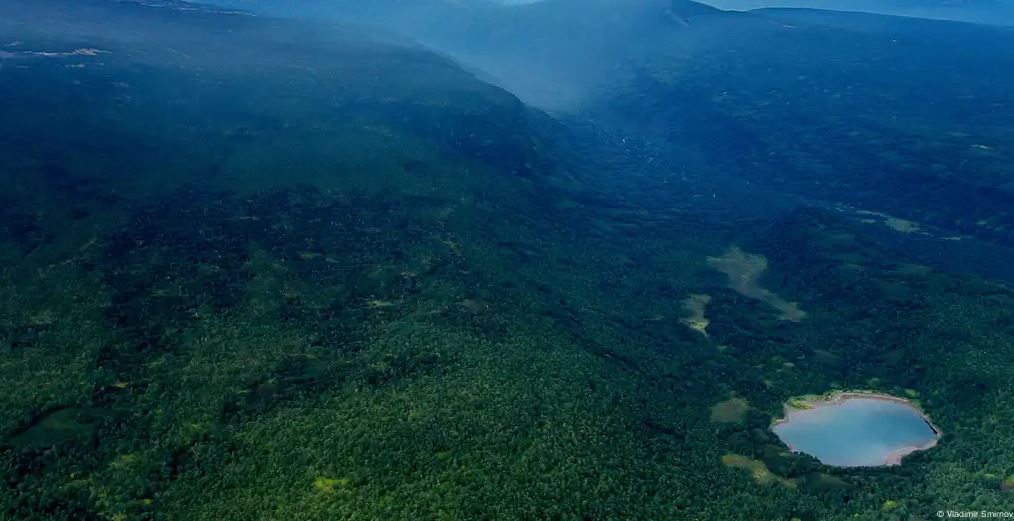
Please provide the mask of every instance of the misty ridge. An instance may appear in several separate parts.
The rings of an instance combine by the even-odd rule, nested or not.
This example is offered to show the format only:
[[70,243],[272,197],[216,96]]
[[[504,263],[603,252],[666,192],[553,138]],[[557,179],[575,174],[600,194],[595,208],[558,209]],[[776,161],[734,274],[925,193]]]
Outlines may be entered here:
[[301,2],[276,2],[269,0],[225,0],[228,6],[274,16],[295,17],[318,21],[327,20],[369,28],[381,34],[396,35],[415,41],[437,52],[449,55],[477,74],[504,87],[529,103],[551,110],[573,111],[622,84],[632,82],[641,62],[649,57],[666,56],[675,59],[686,55],[714,38],[713,27],[695,32],[698,19],[717,17],[713,22],[722,23],[726,13],[690,1],[652,0],[640,2],[625,2],[614,0],[556,0],[532,2],[451,2],[444,0],[381,0],[376,2],[313,0]]
[[[150,51],[151,60],[173,63],[183,56],[164,57],[165,48],[183,52],[192,66],[241,72],[266,71],[292,60],[327,83],[330,69],[371,71],[377,56],[400,56],[394,69],[381,69],[369,80],[407,101],[417,92],[423,98],[443,99],[437,86],[455,91],[499,86],[502,99],[518,98],[504,119],[472,115],[469,148],[504,157],[511,155],[512,137],[500,148],[496,136],[525,133],[540,110],[557,124],[593,134],[638,166],[598,177],[614,188],[640,175],[665,185],[670,179],[773,192],[811,204],[852,207],[941,228],[940,236],[971,237],[1002,249],[1014,242],[1009,228],[1014,188],[1005,171],[1013,152],[1007,147],[1014,82],[1014,30],[1006,27],[864,13],[808,9],[723,10],[688,0],[550,0],[515,3],[383,0],[368,2],[344,0],[221,0],[214,5],[171,1],[120,2],[126,9],[107,11],[104,1],[66,2],[55,0],[34,6],[46,27],[20,24],[13,15],[5,23],[27,33],[109,39]],[[429,126],[420,119],[416,131],[461,141],[461,128]],[[442,117],[433,106],[435,122],[455,113],[458,104],[445,100]],[[411,64],[430,64],[449,74],[420,74]],[[166,23],[174,12],[193,14],[187,23]],[[699,185],[691,191],[711,194],[720,190]],[[226,51],[218,42],[227,40],[239,51]],[[412,75],[432,80],[433,85],[422,84]],[[10,1],[5,8],[25,10]]]
[[[491,84],[532,107],[606,137],[656,177],[715,179],[726,174],[751,185],[826,205],[846,204],[886,214],[904,200],[899,217],[1007,245],[1014,187],[1005,175],[1014,62],[1014,30],[1005,27],[873,14],[806,9],[766,9],[742,12],[725,11],[689,0],[549,0],[515,3],[382,0],[371,2],[344,0],[222,0],[215,5],[170,1],[119,2],[128,9],[110,11],[102,1],[68,2],[53,0],[26,10],[13,1],[3,7],[48,20],[45,27],[19,23],[12,15],[3,24],[29,34],[116,40],[150,51],[152,60],[164,60],[164,49],[182,50],[186,59],[207,68],[269,71],[296,50],[309,71],[321,75],[329,52],[341,56],[332,66],[351,63],[368,71],[378,48],[405,55],[398,62],[438,64],[450,75],[426,76],[443,86],[462,88]],[[409,99],[418,81],[393,82],[413,72],[406,70],[371,78]],[[849,155],[829,154],[818,134],[869,158],[864,169],[855,168]],[[951,151],[931,158],[922,152],[926,136],[956,136],[960,142],[939,145]],[[528,114],[517,106],[509,119],[469,122],[477,128],[492,121],[505,132]],[[225,55],[215,47],[225,37],[245,50]],[[169,21],[173,12],[196,13],[186,24]],[[484,150],[495,150],[497,141],[476,137]],[[961,150],[978,151],[969,158]],[[162,9],[131,9],[143,5]]]
[[[691,0],[549,0],[511,4],[436,0],[358,2],[345,0],[305,0],[287,3],[264,0],[225,0],[228,7],[265,15],[335,22],[380,37],[402,38],[454,60],[477,77],[501,87],[532,106],[563,117],[576,117],[612,132],[650,142],[662,150],[654,158],[678,173],[689,165],[726,172],[765,186],[836,204],[845,203],[887,211],[896,202],[909,199],[907,183],[898,183],[900,166],[912,179],[938,179],[967,197],[958,198],[927,194],[905,208],[906,217],[923,219],[976,236],[1007,239],[1007,233],[973,223],[1008,220],[1014,188],[998,171],[1004,170],[1000,143],[1010,126],[1004,113],[1011,104],[1014,28],[858,12],[777,8],[729,12]],[[885,114],[914,137],[926,133],[960,133],[969,140],[965,147],[987,146],[992,155],[949,163],[889,160],[896,148],[863,146],[862,128],[874,135],[892,132]],[[812,138],[816,132],[880,157],[880,167],[860,172],[842,158],[830,160]],[[983,3],[947,3],[949,7],[985,8]],[[827,184],[826,172],[837,172],[834,185]],[[857,188],[873,184],[881,187],[879,192]],[[835,129],[824,129],[827,120],[837,122]],[[1005,4],[989,3],[998,14]],[[840,191],[841,183],[858,190]],[[784,157],[771,151],[785,148]],[[969,222],[968,211],[979,217]],[[811,156],[814,164],[799,160]]]
[[[768,38],[778,24],[779,11],[749,13],[724,11],[690,0],[647,0],[632,2],[617,0],[380,0],[366,3],[359,0],[299,0],[284,2],[272,0],[222,0],[219,4],[256,13],[357,25],[381,34],[396,35],[417,42],[437,52],[447,54],[477,74],[521,97],[524,101],[548,110],[574,112],[600,101],[618,89],[635,84],[640,76],[648,74],[661,63],[666,63],[666,76],[674,77],[675,68],[698,55],[748,39]],[[987,0],[971,2],[944,2],[921,0],[866,1],[790,0],[783,2],[752,2],[748,0],[720,0],[711,4],[722,9],[746,10],[770,7],[801,7],[921,16],[928,11],[965,14],[951,16],[945,13],[938,17],[962,20],[983,17],[996,24],[1014,20],[1014,6],[1005,0]]]
[[1014,25],[1014,3],[1010,0],[709,0],[709,4],[723,9],[736,10],[749,10],[767,8],[803,8],[866,12],[891,15],[967,22],[996,25]]

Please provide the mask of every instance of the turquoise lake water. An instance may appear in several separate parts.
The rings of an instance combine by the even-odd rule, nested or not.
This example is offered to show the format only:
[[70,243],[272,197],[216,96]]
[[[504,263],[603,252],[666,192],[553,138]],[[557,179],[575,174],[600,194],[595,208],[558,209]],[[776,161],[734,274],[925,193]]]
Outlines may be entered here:
[[891,463],[892,455],[911,447],[924,447],[935,440],[938,436],[919,411],[902,402],[870,398],[848,398],[838,403],[820,405],[812,409],[794,410],[789,413],[788,420],[774,426],[773,431],[793,450],[811,455],[828,465],[844,467],[877,466]]

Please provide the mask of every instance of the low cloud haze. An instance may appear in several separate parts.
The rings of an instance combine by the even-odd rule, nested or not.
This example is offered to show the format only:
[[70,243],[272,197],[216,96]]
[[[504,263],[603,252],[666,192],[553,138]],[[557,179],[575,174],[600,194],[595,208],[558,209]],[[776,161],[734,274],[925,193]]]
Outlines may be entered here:
[[410,39],[455,59],[484,78],[506,88],[531,104],[553,111],[576,111],[604,90],[631,80],[645,61],[660,55],[669,59],[687,55],[716,38],[716,31],[695,31],[696,26],[704,20],[722,23],[726,13],[688,0],[650,0],[634,3],[618,0],[379,0],[373,2],[318,0],[282,3],[269,0],[219,0],[222,4],[274,16],[288,16],[353,24]]

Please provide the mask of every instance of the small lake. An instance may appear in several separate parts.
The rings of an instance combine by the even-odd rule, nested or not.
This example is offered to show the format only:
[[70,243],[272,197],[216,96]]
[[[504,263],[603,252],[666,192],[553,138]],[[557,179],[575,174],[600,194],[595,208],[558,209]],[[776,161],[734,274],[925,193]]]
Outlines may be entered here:
[[806,408],[786,407],[786,417],[772,425],[772,430],[791,450],[812,455],[826,465],[844,467],[882,466],[899,464],[905,455],[935,446],[940,434],[929,422],[922,412],[906,401],[888,396],[845,393],[828,398],[804,402]]

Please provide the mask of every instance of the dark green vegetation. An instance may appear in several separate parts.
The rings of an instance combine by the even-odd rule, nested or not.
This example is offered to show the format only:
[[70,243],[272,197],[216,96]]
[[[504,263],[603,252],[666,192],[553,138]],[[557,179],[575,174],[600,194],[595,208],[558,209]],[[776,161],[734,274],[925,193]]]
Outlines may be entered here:
[[1007,245],[1014,244],[1014,191],[1011,148],[1014,71],[1014,30],[942,22],[814,11],[771,10],[756,16],[763,24],[744,15],[737,21],[724,20],[729,36],[719,45],[710,46],[684,61],[653,60],[638,81],[607,102],[607,115],[650,130],[672,143],[694,143],[711,164],[745,177],[755,183],[817,200],[884,212],[961,235]]
[[[0,3],[0,107],[8,124],[0,127],[0,373],[9,390],[0,399],[0,518],[49,520],[446,519],[929,519],[941,508],[1012,510],[1014,293],[999,284],[925,268],[868,238],[870,226],[817,207],[774,211],[783,202],[754,201],[731,184],[671,181],[641,148],[619,147],[610,133],[562,125],[438,57],[336,29],[234,15],[99,2]],[[768,427],[787,398],[832,389],[862,388],[915,396],[946,434],[939,446],[893,469],[841,471],[786,452]],[[800,322],[781,321],[778,308],[736,292],[708,261],[734,245],[768,260],[758,283],[807,312]],[[707,295],[707,337],[683,323],[690,295]],[[712,407],[738,396],[734,413]]]

